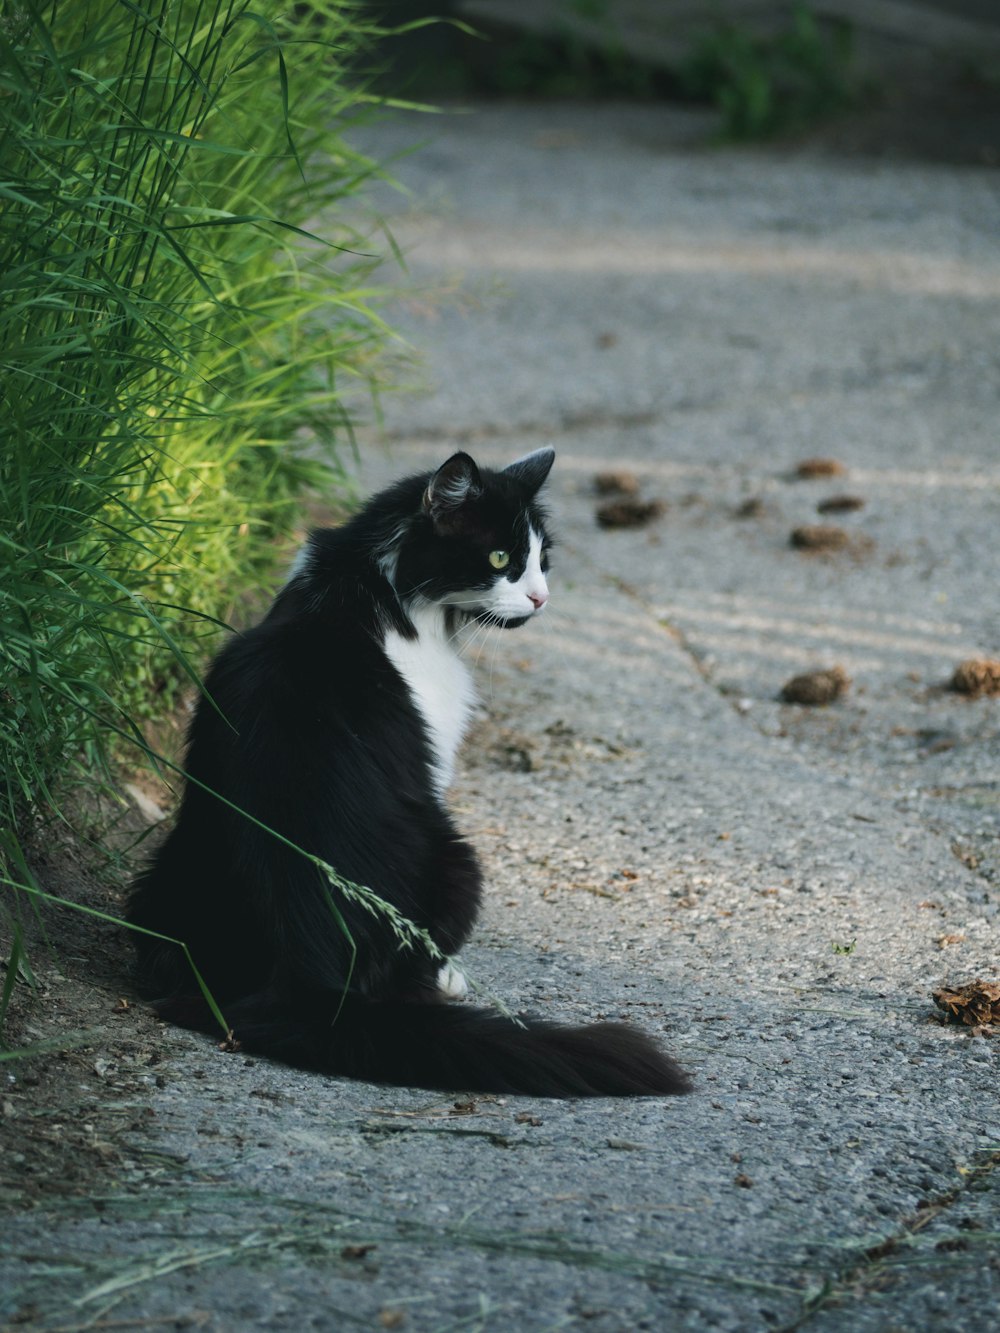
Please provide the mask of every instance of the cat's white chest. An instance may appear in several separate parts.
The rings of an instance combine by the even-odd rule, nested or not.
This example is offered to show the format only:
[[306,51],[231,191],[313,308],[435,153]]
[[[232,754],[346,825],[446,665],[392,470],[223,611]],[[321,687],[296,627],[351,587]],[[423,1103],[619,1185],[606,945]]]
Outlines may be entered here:
[[433,779],[439,794],[443,794],[452,781],[456,755],[465,733],[475,704],[475,693],[471,674],[453,646],[440,608],[433,607],[410,614],[418,633],[416,639],[407,639],[394,630],[387,632],[384,645],[386,653],[406,683],[425,724],[434,757]]

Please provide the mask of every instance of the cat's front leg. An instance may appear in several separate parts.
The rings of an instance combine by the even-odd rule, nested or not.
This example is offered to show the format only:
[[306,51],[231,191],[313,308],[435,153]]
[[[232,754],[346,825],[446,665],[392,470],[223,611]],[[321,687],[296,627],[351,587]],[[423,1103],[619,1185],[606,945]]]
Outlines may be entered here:
[[462,968],[452,959],[470,936],[478,911],[482,888],[481,872],[472,846],[453,833],[441,842],[436,864],[433,869],[434,896],[432,916],[428,923],[428,931],[438,949],[447,956],[445,961],[436,967],[433,982],[437,999],[444,1000],[461,1000],[469,993],[469,986]]
[[462,1000],[469,994],[469,986],[466,976],[459,966],[454,961],[450,960],[442,965],[437,972],[436,983],[439,994],[447,1000]]

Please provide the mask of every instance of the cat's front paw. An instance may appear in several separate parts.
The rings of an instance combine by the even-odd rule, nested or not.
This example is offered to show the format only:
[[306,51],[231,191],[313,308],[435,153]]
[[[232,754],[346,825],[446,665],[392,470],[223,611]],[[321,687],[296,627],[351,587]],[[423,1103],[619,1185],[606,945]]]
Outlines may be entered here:
[[465,998],[469,991],[469,986],[465,975],[457,965],[449,961],[441,966],[437,974],[437,988],[441,995],[450,1000],[456,1000]]

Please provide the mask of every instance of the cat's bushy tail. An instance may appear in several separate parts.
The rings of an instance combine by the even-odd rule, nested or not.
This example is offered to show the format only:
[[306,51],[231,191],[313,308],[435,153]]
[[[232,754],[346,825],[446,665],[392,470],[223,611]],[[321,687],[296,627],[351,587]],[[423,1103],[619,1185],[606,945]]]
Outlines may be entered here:
[[[532,1018],[517,1022],[486,1009],[437,1003],[369,1002],[353,995],[344,997],[333,1020],[308,1015],[266,991],[225,1006],[227,1020],[232,1026],[231,1043],[238,1049],[298,1067],[375,1082],[445,1091],[520,1094],[554,1098],[680,1094],[690,1089],[687,1077],[645,1034],[626,1024],[605,1022],[579,1027],[562,1026]],[[184,1026],[219,1031],[201,1001],[167,1001],[158,1006],[161,1016]]]

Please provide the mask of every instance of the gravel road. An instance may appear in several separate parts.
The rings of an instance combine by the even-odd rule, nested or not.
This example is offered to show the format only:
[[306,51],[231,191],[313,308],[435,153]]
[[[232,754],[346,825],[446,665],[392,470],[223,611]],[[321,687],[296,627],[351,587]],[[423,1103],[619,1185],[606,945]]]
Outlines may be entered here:
[[[459,115],[395,119],[367,135],[381,157],[427,141],[394,168],[409,190],[379,198],[408,260],[407,296],[391,314],[421,356],[418,391],[389,401],[382,437],[362,440],[363,489],[463,449],[492,464],[551,442],[558,452],[549,492],[558,544],[544,620],[489,640],[477,653],[483,708],[452,795],[459,819],[481,852],[492,888],[482,927],[464,959],[479,990],[505,1004],[571,1020],[622,1015],[658,1034],[696,1080],[689,1098],[631,1103],[452,1097],[339,1083],[217,1053],[208,1042],[178,1034],[133,1105],[149,1122],[122,1132],[133,1151],[98,1205],[46,1206],[21,1216],[7,1240],[0,1313],[26,1327],[199,1326],[217,1329],[585,1330],[930,1330],[977,1333],[994,1322],[1000,1289],[996,1039],[936,1021],[932,990],[999,975],[1000,702],[946,689],[958,661],[1000,654],[997,409],[1000,392],[1000,201],[995,170],[833,158],[818,151],[705,148],[698,119],[662,108],[490,107]],[[613,468],[659,508],[638,526],[600,526],[593,478]],[[829,707],[781,702],[790,676],[839,665],[851,682]],[[822,523],[846,533],[833,550],[796,548],[792,530]],[[839,465],[809,479],[796,471],[810,457]],[[816,511],[846,494],[855,507]]]

